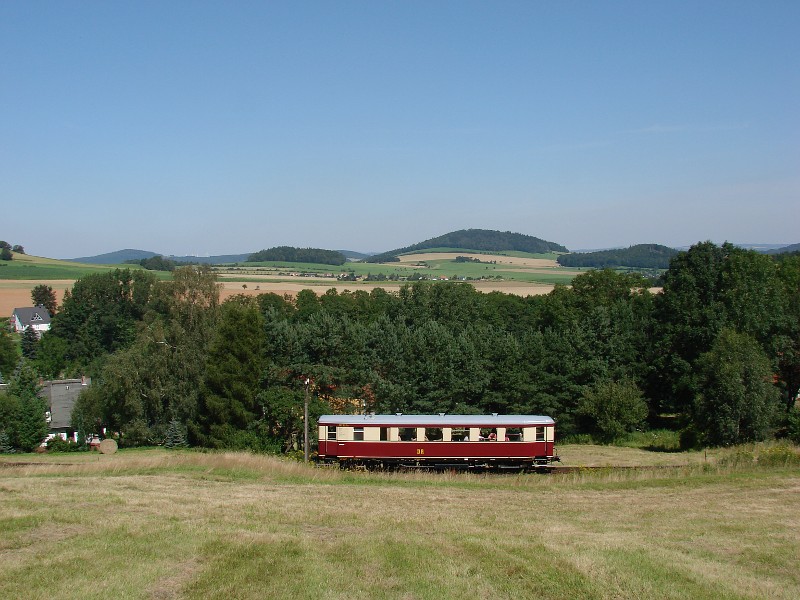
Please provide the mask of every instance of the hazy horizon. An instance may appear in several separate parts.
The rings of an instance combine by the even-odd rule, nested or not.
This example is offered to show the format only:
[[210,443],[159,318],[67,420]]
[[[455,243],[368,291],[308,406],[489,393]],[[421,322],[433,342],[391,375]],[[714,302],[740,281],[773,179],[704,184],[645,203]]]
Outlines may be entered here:
[[0,237],[35,255],[69,259],[134,248],[178,256],[244,253],[281,245],[382,252],[462,229],[477,228],[519,232],[580,250],[651,243],[681,248],[705,240],[751,244],[796,244],[800,210],[800,4],[793,2],[566,3],[449,1],[388,3],[300,1],[299,2],[141,2],[4,3],[0,8],[0,191],[5,211]]

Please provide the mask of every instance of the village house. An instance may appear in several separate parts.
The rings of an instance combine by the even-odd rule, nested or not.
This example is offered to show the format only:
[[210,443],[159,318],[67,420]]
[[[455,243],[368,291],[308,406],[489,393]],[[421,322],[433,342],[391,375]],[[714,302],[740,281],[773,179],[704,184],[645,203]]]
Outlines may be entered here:
[[[71,417],[73,408],[80,393],[90,385],[91,379],[87,377],[46,381],[40,381],[41,388],[39,394],[45,401],[47,408],[45,415],[48,423],[49,430],[46,440],[58,436],[65,440],[70,439],[77,441],[77,433],[71,424]],[[0,384],[0,393],[7,393],[9,384]]]
[[91,382],[91,378],[83,377],[79,379],[69,379],[46,381],[42,382],[42,389],[39,395],[45,399],[49,409],[47,413],[49,428],[48,439],[58,436],[65,440],[70,439],[77,441],[77,433],[71,424],[71,416],[74,405],[79,395]]
[[51,316],[48,310],[44,306],[40,305],[35,307],[23,307],[14,309],[11,319],[12,325],[17,333],[22,333],[29,326],[41,336],[43,332],[48,331],[51,326]]

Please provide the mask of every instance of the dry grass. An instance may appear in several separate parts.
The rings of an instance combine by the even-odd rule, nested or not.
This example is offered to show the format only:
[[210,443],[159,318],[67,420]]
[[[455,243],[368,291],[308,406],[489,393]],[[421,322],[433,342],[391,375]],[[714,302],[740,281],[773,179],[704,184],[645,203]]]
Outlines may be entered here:
[[244,454],[149,451],[99,455],[31,457],[28,465],[0,467],[0,598],[114,596],[128,598],[443,598],[483,597],[516,598],[799,598],[800,576],[795,566],[800,550],[800,471],[694,465],[681,469],[577,473],[561,476],[498,476],[352,473],[311,467],[277,458]]

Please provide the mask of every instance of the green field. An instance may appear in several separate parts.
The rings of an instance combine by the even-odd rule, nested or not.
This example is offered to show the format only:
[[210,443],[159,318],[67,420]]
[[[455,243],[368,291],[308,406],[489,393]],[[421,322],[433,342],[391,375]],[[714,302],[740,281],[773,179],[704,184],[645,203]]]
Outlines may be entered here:
[[[0,596],[7,598],[314,598],[459,599],[466,598],[800,598],[800,471],[794,466],[753,466],[750,450],[691,456],[669,455],[682,468],[586,472],[547,476],[351,473],[310,467],[288,460],[265,456],[151,450],[120,452],[114,455],[78,454],[0,458]],[[561,453],[590,459],[594,447],[565,447]],[[723,460],[738,453],[750,456],[748,463]],[[626,447],[626,460],[643,451]],[[614,449],[606,446],[607,459],[614,461]]]
[[12,261],[0,261],[0,280],[74,280],[89,274],[107,272],[119,268],[138,269],[142,267],[131,265],[101,265],[77,263],[73,262],[19,254],[15,254]]

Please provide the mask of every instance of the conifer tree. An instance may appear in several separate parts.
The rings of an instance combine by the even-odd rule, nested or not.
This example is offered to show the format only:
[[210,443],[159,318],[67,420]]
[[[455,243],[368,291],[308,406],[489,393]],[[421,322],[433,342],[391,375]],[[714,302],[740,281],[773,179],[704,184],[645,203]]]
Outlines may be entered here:
[[169,424],[166,434],[164,445],[167,448],[171,449],[187,447],[188,445],[186,438],[185,428],[182,425],[177,419],[172,419]]
[[24,451],[29,452],[38,446],[48,433],[48,426],[45,415],[46,407],[44,400],[39,396],[40,387],[37,374],[27,361],[22,360],[12,378],[9,387],[9,394],[16,397],[19,401],[19,409],[16,416],[17,445]]
[[27,326],[22,335],[21,343],[22,353],[24,358],[32,360],[36,359],[38,349],[39,337],[38,333],[30,326]]
[[13,452],[13,447],[11,444],[10,437],[5,430],[0,430],[0,454],[8,454]]

